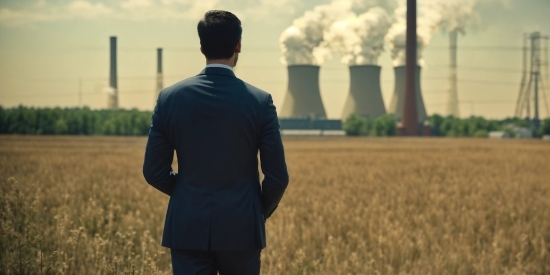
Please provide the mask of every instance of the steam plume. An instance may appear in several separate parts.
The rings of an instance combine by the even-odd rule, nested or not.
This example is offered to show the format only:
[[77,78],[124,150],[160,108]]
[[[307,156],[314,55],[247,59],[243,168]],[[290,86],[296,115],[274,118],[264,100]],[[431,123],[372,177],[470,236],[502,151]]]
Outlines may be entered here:
[[[419,65],[424,65],[422,54],[423,48],[430,43],[431,38],[441,23],[441,13],[439,7],[439,2],[431,2],[427,3],[423,1],[419,3],[417,25],[417,61]],[[394,23],[386,35],[386,39],[390,48],[394,66],[400,66],[405,65],[406,37],[406,6],[404,2],[400,2],[399,6],[394,13]]]
[[362,13],[374,6],[382,5],[387,8],[392,8],[396,0],[333,0],[331,3],[317,6],[312,10],[305,12],[303,16],[294,20],[292,25],[283,32],[280,37],[280,45],[283,55],[281,62],[288,65],[296,65],[300,64],[309,65],[321,65],[330,55],[330,50],[327,44],[324,40],[324,34],[327,32],[334,22],[343,20],[347,18],[356,17],[356,13]]
[[322,44],[324,32],[334,21],[345,17],[350,14],[349,3],[341,1],[337,1],[330,4],[316,6],[312,11],[306,11],[302,17],[294,20],[292,26],[288,27],[280,36],[280,43],[283,54],[282,63],[289,65],[307,64],[310,65],[321,65],[327,57],[330,56],[330,51]]
[[[432,0],[434,1],[421,0],[418,5],[417,38],[417,45],[418,49],[417,56],[419,65],[425,65],[422,56],[422,51],[430,42],[431,38],[440,26],[444,27],[449,32],[457,30],[464,33],[468,19],[472,17],[477,0]],[[406,5],[402,0],[394,11],[394,23],[388,32],[386,39],[389,44],[392,56],[394,66],[401,66],[405,64],[406,24]]]
[[325,39],[330,48],[343,54],[342,63],[349,65],[376,65],[379,57],[384,48],[384,37],[390,27],[392,22],[391,18],[383,8],[375,7],[358,16],[353,15],[343,20],[333,23],[329,30],[325,35]]
[[440,1],[440,6],[442,17],[442,25],[449,33],[454,31],[458,31],[463,34],[465,33],[466,26],[469,20],[474,13],[474,8],[478,0],[447,0],[445,1]]

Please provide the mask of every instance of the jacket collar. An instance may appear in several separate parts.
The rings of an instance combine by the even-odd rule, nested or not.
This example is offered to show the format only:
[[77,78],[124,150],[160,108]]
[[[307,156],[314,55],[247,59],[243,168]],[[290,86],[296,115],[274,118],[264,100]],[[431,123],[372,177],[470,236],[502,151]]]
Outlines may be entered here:
[[199,75],[219,75],[232,77],[236,77],[233,71],[225,68],[217,67],[207,67],[200,72]]

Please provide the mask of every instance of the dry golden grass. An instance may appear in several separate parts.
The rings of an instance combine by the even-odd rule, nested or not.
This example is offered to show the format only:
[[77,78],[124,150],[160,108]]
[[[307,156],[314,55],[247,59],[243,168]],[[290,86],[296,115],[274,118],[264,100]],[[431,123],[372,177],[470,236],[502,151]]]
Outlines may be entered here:
[[[263,252],[262,274],[550,274],[550,143],[541,141],[458,139],[422,139],[325,138],[321,139],[284,139],[291,182],[277,212],[267,221],[268,247]],[[0,144],[0,274],[170,274],[169,252],[159,246],[167,201],[167,197],[147,185],[140,174],[145,138],[53,137],[1,136]]]

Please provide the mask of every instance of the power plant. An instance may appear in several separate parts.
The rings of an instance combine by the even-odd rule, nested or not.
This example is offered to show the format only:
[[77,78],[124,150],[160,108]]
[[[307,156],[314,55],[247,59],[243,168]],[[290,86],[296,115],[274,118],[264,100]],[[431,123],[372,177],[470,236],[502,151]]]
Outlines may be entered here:
[[346,119],[352,113],[367,117],[374,117],[386,114],[386,111],[383,100],[380,85],[380,75],[381,67],[373,65],[361,65],[359,66],[349,66],[350,78],[350,89],[342,114],[342,119]]
[[[403,118],[403,111],[405,98],[406,70],[406,66],[398,66],[394,67],[395,79],[395,83],[393,96],[389,108],[389,113],[394,114],[400,122]],[[416,66],[415,79],[415,86],[417,118],[418,122],[420,123],[424,121],[427,115],[421,92],[420,80],[421,70],[421,66]]]
[[319,66],[311,65],[291,65],[287,67],[288,71],[288,86],[282,109],[280,116],[284,118],[302,118],[307,117],[326,118],[326,113],[322,101],[319,86]]
[[110,36],[110,72],[109,85],[107,103],[108,109],[118,109],[118,88],[117,81],[118,83],[117,70],[117,36]]

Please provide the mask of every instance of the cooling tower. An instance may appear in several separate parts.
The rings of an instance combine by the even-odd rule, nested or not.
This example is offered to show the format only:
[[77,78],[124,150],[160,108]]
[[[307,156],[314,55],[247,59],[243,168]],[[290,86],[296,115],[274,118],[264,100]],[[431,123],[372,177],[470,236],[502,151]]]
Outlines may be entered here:
[[[393,113],[400,122],[402,120],[403,106],[405,92],[406,74],[406,66],[399,66],[394,68],[395,76],[395,85],[394,92],[391,103],[389,109],[389,113]],[[419,122],[423,122],[427,116],[421,92],[420,80],[421,68],[422,67],[416,66],[417,70],[415,75],[416,95],[417,117]]]
[[287,67],[288,69],[288,87],[286,96],[282,108],[280,116],[283,117],[306,117],[310,116],[317,117],[326,117],[325,110],[321,98],[319,86],[319,66],[309,65],[291,65]]
[[386,110],[384,104],[381,92],[380,83],[380,73],[381,67],[372,65],[364,65],[360,66],[349,66],[350,76],[350,91],[344,106],[342,114],[342,119],[346,119],[350,114],[354,113],[362,116],[369,117],[380,116],[386,114]]
[[109,81],[110,91],[108,95],[108,108],[113,109],[118,109],[118,96],[117,73],[117,36],[111,36],[110,39],[110,79]]

